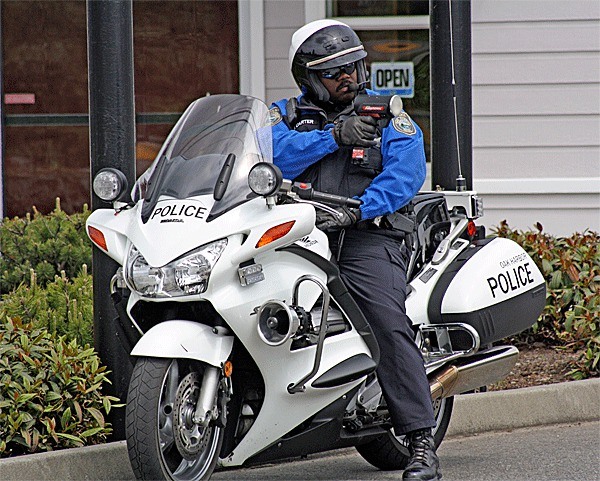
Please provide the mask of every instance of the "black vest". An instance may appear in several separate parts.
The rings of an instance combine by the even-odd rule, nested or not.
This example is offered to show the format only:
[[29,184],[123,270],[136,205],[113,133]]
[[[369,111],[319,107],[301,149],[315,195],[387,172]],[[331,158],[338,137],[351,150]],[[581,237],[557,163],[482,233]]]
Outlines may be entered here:
[[[300,174],[294,181],[310,183],[316,190],[348,197],[360,196],[382,169],[381,153],[379,148],[355,148],[343,146],[334,152],[327,155]],[[294,97],[287,104],[287,113],[284,119],[290,129],[300,132],[305,132],[315,130],[322,130],[327,123],[338,123],[355,114],[351,106],[338,113],[332,113],[328,116],[324,110],[307,102],[303,96],[299,105]]]

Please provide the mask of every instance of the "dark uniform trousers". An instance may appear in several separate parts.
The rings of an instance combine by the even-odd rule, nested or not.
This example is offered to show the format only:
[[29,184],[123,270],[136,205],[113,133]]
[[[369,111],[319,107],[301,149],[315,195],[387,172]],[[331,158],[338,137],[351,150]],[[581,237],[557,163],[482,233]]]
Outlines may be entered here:
[[[414,341],[415,334],[405,309],[406,289],[406,268],[408,260],[408,251],[403,241],[368,230],[361,230],[346,228],[342,236],[334,232],[328,234],[332,252],[337,259],[342,279],[371,326],[380,347],[381,357],[377,373],[390,413],[396,436],[415,430],[435,426],[430,390],[421,353]],[[340,238],[342,247],[339,253]]]

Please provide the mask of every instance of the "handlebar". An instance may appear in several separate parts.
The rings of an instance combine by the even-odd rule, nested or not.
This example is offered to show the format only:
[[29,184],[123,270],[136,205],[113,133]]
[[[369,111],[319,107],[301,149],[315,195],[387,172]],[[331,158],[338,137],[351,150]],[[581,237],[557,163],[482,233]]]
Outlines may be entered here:
[[291,191],[298,195],[302,199],[325,203],[337,206],[358,207],[363,204],[361,200],[327,193],[314,190],[311,184],[307,183],[295,182],[292,186]]

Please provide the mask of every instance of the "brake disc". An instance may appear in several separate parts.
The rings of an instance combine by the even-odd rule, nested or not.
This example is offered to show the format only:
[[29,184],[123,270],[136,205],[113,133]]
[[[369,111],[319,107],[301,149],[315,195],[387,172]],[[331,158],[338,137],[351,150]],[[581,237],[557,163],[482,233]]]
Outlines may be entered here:
[[213,427],[204,427],[194,422],[193,417],[196,406],[202,385],[202,376],[196,372],[191,372],[180,383],[178,387],[174,407],[174,423],[173,427],[175,442],[178,450],[184,458],[190,461],[194,460],[200,452],[204,450],[208,445]]

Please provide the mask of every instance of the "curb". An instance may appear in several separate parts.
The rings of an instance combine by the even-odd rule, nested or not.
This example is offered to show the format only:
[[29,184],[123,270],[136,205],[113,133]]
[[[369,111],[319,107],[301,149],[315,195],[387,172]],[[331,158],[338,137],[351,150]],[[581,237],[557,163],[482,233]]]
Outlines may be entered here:
[[470,435],[478,433],[552,424],[560,424],[600,420],[600,378],[592,379],[518,389],[459,395],[455,397],[454,409],[447,433],[448,436]]
[[[493,431],[498,431],[542,425],[592,421],[600,420],[600,378],[549,385],[509,390],[460,395],[455,398],[454,410],[446,436],[461,436]],[[8,481],[56,481],[111,480],[126,481],[135,479],[130,466],[125,441],[119,441],[100,445],[22,456],[0,460],[0,479]]]

